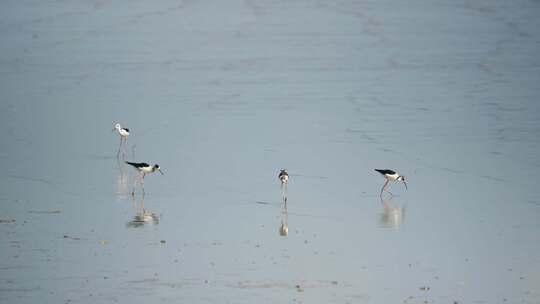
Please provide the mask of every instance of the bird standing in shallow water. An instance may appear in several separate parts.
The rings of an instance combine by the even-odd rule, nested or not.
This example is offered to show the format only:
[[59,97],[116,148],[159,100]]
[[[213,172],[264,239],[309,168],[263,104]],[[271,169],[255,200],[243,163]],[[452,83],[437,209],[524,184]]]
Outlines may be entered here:
[[287,201],[287,186],[289,178],[289,176],[286,170],[284,169],[282,169],[278,175],[279,180],[280,178],[281,183],[282,197],[284,202],[286,203]]
[[152,173],[156,171],[159,171],[163,176],[164,174],[161,170],[159,165],[157,164],[156,164],[152,166],[146,163],[138,163],[130,162],[126,161],[125,163],[128,164],[132,166],[139,171],[140,175],[138,180],[135,181],[134,187],[132,193],[132,195],[134,195],[137,182],[139,182],[142,188],[142,191],[144,195],[144,178],[146,174]]
[[281,169],[279,174],[278,176],[281,182],[282,186],[287,184],[289,177],[289,176],[286,170],[285,169]]
[[122,128],[120,124],[118,123],[117,123],[112,131],[114,131],[116,130],[120,137],[120,143],[117,155],[119,155],[123,142],[127,143],[127,137],[129,136],[130,132],[128,128]]
[[376,171],[380,173],[386,180],[381,190],[380,196],[381,195],[382,196],[383,191],[385,191],[392,195],[393,195],[387,188],[389,182],[392,181],[402,181],[404,184],[406,189],[407,189],[407,185],[405,179],[405,177],[392,170],[386,169],[373,169]]

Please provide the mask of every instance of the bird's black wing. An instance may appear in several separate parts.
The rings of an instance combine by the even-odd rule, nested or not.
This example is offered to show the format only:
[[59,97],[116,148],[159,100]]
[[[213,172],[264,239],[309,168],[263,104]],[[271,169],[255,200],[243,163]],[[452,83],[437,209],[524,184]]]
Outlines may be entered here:
[[392,170],[386,169],[373,169],[383,175],[394,175],[396,172]]
[[131,131],[127,128],[123,128],[125,131],[129,133]]
[[125,163],[130,165],[136,167],[136,168],[149,167],[149,164],[145,163],[138,163],[130,162],[126,161]]

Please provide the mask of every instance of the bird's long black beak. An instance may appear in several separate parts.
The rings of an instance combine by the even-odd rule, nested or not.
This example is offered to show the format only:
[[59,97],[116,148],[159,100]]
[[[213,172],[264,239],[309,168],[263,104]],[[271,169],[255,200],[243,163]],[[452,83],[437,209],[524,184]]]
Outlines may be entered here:
[[158,169],[158,171],[162,174],[160,175],[164,175],[164,173],[160,170],[162,169]]

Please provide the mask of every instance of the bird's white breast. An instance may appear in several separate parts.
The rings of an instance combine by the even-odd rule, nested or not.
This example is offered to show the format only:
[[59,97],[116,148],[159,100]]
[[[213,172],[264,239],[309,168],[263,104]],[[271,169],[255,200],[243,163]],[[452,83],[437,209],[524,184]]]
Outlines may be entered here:
[[123,129],[119,129],[118,131],[121,136],[127,137],[129,135],[129,131],[128,133],[127,131]]
[[141,171],[145,173],[149,173],[153,172],[152,167],[143,167],[139,169],[141,170]]

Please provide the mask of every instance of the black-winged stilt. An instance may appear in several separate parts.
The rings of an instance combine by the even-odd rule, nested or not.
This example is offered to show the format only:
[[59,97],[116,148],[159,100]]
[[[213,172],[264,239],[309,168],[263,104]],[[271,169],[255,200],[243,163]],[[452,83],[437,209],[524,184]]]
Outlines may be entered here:
[[139,171],[140,175],[138,180],[135,181],[134,187],[132,193],[133,196],[135,192],[135,187],[138,181],[141,185],[143,193],[144,193],[144,178],[146,174],[149,174],[158,171],[163,175],[165,174],[161,171],[159,164],[156,164],[152,166],[146,163],[138,163],[130,162],[126,161],[125,163],[130,165],[132,166]]
[[129,129],[125,128],[122,128],[120,124],[118,123],[117,123],[112,131],[114,132],[116,130],[120,137],[120,142],[118,152],[117,154],[119,155],[123,142],[127,143],[127,139],[130,133]]
[[280,179],[282,186],[287,184],[288,182],[289,176],[286,170],[285,169],[281,169],[279,174],[278,177]]
[[115,129],[120,136],[121,138],[121,142],[123,139],[127,140],[128,135],[129,137],[130,132],[128,128],[122,128],[120,124],[118,123],[114,126],[116,127],[112,130],[115,131]]
[[280,178],[281,184],[282,198],[285,203],[287,202],[287,186],[289,178],[289,176],[286,170],[285,169],[281,169],[279,174],[278,175],[279,180]]
[[376,171],[380,173],[386,180],[381,190],[381,196],[384,190],[385,191],[393,195],[387,188],[389,182],[392,181],[402,181],[404,184],[406,189],[407,189],[407,185],[405,179],[405,177],[392,170],[386,169],[373,169]]

